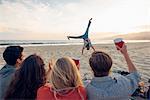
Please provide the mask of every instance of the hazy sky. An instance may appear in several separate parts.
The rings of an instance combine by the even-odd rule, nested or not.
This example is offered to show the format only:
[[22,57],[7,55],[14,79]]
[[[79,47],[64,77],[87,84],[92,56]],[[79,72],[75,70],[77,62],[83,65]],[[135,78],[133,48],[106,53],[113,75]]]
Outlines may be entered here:
[[[97,37],[104,37],[108,35],[126,33],[131,32],[146,31],[150,31],[150,0],[0,0],[0,40],[5,39],[61,39],[66,39],[66,35],[80,35],[84,33],[88,23],[88,21],[91,17],[93,18],[92,23],[90,29],[90,35],[92,38]],[[104,34],[104,32],[115,32],[111,33]]]

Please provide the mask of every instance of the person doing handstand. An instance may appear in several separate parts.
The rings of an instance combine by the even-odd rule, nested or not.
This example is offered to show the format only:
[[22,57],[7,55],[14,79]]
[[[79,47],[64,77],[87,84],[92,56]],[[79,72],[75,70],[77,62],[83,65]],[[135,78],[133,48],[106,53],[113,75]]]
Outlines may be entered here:
[[82,49],[82,55],[85,48],[88,50],[89,50],[91,46],[92,48],[95,52],[95,48],[93,47],[89,38],[88,35],[89,31],[88,33],[89,29],[91,23],[92,17],[89,21],[86,31],[83,35],[79,36],[67,36],[68,39],[72,38],[77,39],[83,39],[84,43],[84,45]]

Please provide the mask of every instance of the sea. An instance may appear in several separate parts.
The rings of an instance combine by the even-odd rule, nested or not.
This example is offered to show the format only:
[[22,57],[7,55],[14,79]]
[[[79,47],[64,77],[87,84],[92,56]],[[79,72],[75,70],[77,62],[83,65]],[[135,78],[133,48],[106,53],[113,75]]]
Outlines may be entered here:
[[[0,40],[0,48],[9,46],[14,45],[19,45],[24,47],[29,46],[43,46],[54,45],[52,46],[57,45],[82,45],[83,43],[83,41],[81,40]],[[112,44],[114,43],[113,40],[94,40],[93,39],[92,44]],[[125,42],[130,43],[147,42],[150,42],[150,40],[125,40]]]

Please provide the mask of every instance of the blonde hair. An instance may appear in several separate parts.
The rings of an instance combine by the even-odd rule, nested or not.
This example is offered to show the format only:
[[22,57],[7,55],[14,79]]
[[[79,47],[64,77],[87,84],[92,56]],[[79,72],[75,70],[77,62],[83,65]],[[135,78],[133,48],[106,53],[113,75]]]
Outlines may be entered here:
[[54,90],[58,90],[70,88],[74,87],[83,86],[83,85],[80,74],[74,61],[69,57],[64,57],[59,59],[58,59],[55,64],[52,68],[51,75],[50,74],[50,79],[52,87]]

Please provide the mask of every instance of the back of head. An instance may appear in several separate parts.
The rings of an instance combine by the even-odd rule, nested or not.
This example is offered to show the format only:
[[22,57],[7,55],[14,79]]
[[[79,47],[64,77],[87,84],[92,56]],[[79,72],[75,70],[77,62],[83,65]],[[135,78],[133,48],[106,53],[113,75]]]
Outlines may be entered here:
[[34,81],[38,81],[36,82],[42,83],[45,78],[44,79],[45,75],[45,71],[44,67],[45,65],[43,59],[39,56],[35,54],[31,55],[25,59],[21,66],[20,73],[22,75],[19,75],[25,79],[23,80],[31,83],[30,86]]
[[21,59],[22,53],[24,48],[20,46],[11,46],[7,47],[3,53],[3,57],[7,64],[10,65],[15,65],[18,58]]
[[96,52],[93,52],[89,60],[90,67],[92,68],[93,72],[95,77],[100,77],[107,76],[109,73],[110,69],[112,65],[112,60],[110,56],[104,52],[98,51],[94,51]]
[[79,72],[75,63],[71,58],[67,57],[62,57],[64,58],[61,58],[57,60],[55,65],[52,69],[51,75],[51,79],[52,87],[55,89],[62,89],[70,87],[77,87],[82,85],[81,77],[80,76]]
[[29,98],[31,99],[36,98],[36,94],[37,90],[40,86],[44,85],[46,80],[45,75],[44,63],[40,56],[38,56],[34,54],[35,55],[31,55],[24,60],[22,64],[20,69],[15,73],[15,76],[10,85],[7,91],[5,99],[6,97],[6,99],[11,98],[24,98],[29,99]]

